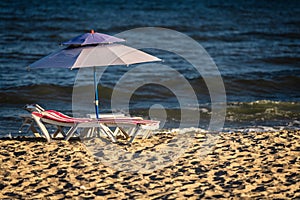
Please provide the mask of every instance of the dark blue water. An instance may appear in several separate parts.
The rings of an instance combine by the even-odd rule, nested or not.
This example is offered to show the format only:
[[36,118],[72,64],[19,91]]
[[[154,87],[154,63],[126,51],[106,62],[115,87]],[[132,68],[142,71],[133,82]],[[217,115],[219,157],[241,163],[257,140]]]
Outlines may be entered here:
[[[252,1],[242,2],[220,1],[137,1],[133,2],[127,1],[54,1],[44,2],[33,0],[12,2],[0,1],[0,71],[0,135],[9,132],[17,133],[17,128],[21,123],[19,115],[25,113],[21,108],[28,103],[38,103],[49,109],[55,109],[71,114],[72,110],[72,91],[77,71],[70,71],[66,69],[43,69],[27,71],[26,67],[33,62],[50,53],[60,48],[59,44],[91,29],[113,35],[133,28],[146,27],[163,27],[179,31],[191,37],[202,45],[214,60],[222,76],[226,90],[228,106],[225,126],[232,127],[264,125],[271,126],[290,126],[297,125],[300,117],[300,13],[300,1]],[[131,113],[139,115],[146,115],[150,106],[159,102],[167,108],[168,112],[169,126],[175,126],[180,118],[180,109],[176,97],[172,92],[158,86],[148,85],[136,91],[132,98]],[[200,126],[206,127],[209,120],[210,98],[205,84],[201,76],[195,73],[189,64],[175,55],[149,49],[148,52],[163,59],[169,65],[180,72],[190,82],[196,93],[201,107],[209,111],[202,113],[203,122]],[[99,86],[101,93],[101,106],[103,111],[110,111],[110,96],[116,83],[123,73],[130,69],[120,66],[106,70],[105,75],[101,80]],[[160,79],[170,80],[170,76],[166,75]],[[141,81],[137,78],[131,81]]]

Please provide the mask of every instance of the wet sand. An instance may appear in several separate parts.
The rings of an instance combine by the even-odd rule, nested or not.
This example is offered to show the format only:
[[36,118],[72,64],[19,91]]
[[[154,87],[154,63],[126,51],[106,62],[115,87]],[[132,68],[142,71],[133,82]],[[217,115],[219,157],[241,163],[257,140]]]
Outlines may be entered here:
[[[55,199],[71,198],[86,199],[160,199],[165,198],[169,199],[230,198],[285,199],[300,198],[300,131],[284,131],[279,132],[249,133],[222,133],[215,144],[205,156],[200,156],[205,148],[205,135],[196,135],[194,141],[177,160],[169,166],[148,173],[132,173],[125,171],[117,171],[113,168],[104,165],[89,153],[81,141],[58,141],[47,143],[43,141],[24,139],[0,140],[0,198],[14,199],[18,198]],[[165,135],[161,134],[151,138],[146,142],[139,141],[127,149],[131,151],[154,151],[159,149],[162,143],[156,142],[168,140]],[[176,135],[167,135],[171,138]]]

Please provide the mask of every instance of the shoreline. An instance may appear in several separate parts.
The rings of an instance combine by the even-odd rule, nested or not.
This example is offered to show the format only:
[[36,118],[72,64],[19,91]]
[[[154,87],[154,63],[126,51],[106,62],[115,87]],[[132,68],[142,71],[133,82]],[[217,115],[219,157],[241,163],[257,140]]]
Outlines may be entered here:
[[[206,156],[200,157],[196,152],[202,149],[203,141],[196,138],[191,146],[172,164],[163,168],[147,173],[132,173],[125,171],[118,171],[103,164],[89,153],[82,142],[74,140],[69,142],[59,140],[48,144],[38,139],[6,139],[0,139],[0,157],[1,161],[0,180],[0,198],[49,198],[53,199],[66,198],[112,198],[119,199],[138,198],[142,199],[169,198],[188,198],[192,199],[203,198],[295,198],[300,198],[300,131],[282,130],[276,132],[220,133],[218,140]],[[138,141],[138,147],[149,146],[143,151],[158,150],[160,143],[150,147],[160,136],[143,143]],[[139,151],[133,147],[133,151]]]

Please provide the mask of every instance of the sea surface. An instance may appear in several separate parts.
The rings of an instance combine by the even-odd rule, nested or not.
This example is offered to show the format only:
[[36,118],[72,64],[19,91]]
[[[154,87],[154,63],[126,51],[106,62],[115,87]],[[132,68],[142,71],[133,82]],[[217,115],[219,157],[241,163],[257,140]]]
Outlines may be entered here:
[[[20,115],[28,113],[22,109],[25,104],[37,103],[48,109],[54,109],[72,115],[72,93],[78,70],[61,69],[57,68],[39,69],[26,69],[30,64],[54,51],[63,48],[59,44],[92,29],[98,32],[114,35],[131,29],[143,27],[162,27],[177,31],[187,35],[203,46],[215,63],[221,75],[226,91],[226,120],[224,126],[224,131],[241,130],[250,130],[279,128],[300,128],[300,1],[188,1],[120,1],[84,1],[80,0],[74,1],[69,0],[44,2],[35,0],[0,1],[0,72],[0,135],[19,134],[18,129],[22,123]],[[154,78],[158,77],[157,84],[147,84],[134,91],[126,91],[126,85],[143,81],[143,76],[132,76],[126,83],[124,92],[133,93],[130,102],[130,114],[148,117],[150,108],[154,105],[164,107],[167,118],[164,128],[177,128],[180,123],[182,109],[174,92],[159,85],[163,82],[168,82],[184,96],[185,88],[178,84],[170,74],[153,69],[151,73]],[[210,94],[201,74],[197,74],[190,63],[172,53],[153,49],[146,49],[145,51],[164,60],[164,64],[170,66],[181,74],[193,88],[199,105],[200,122],[198,127],[207,129],[211,114],[211,103]],[[123,66],[108,67],[101,78],[98,87],[100,94],[100,102],[101,112],[108,112],[112,111],[110,100],[115,86],[123,75],[137,65],[127,67]],[[92,88],[92,70],[90,85],[81,86],[83,91],[87,88]]]

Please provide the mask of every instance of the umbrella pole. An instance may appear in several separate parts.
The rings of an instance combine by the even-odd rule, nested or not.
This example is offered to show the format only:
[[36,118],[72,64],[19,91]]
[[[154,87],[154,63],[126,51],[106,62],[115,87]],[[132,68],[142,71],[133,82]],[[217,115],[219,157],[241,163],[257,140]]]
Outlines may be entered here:
[[98,85],[96,79],[96,67],[94,67],[94,81],[95,97],[95,106],[96,118],[99,119],[99,108],[98,103],[99,105],[98,92],[98,87],[97,87]]

